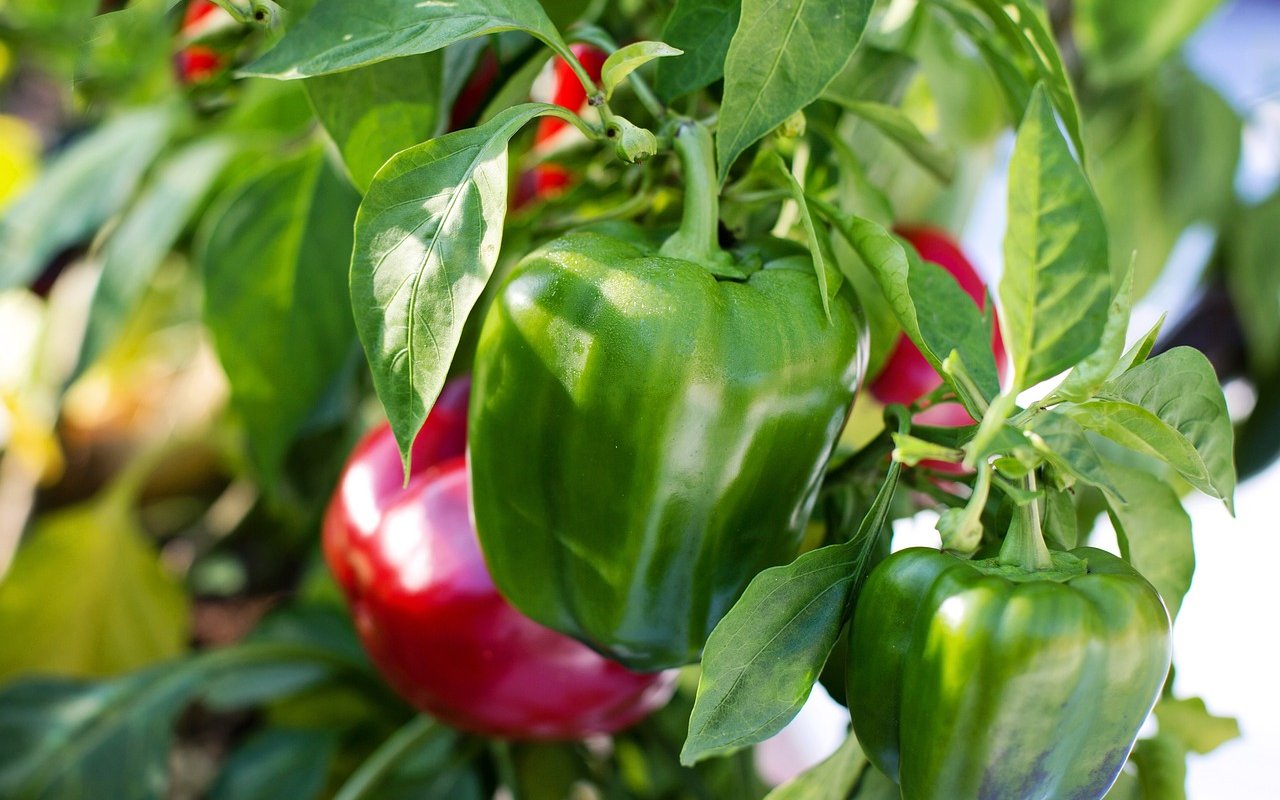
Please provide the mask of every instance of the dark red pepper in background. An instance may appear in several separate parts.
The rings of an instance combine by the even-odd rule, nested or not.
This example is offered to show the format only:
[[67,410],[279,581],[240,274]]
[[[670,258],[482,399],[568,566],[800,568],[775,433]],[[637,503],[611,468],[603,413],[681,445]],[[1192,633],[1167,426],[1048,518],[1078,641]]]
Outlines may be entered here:
[[[518,209],[537,199],[544,198],[566,190],[574,182],[572,173],[563,166],[553,163],[539,163],[523,173],[516,186],[513,207]],[[587,103],[587,92],[567,62],[557,57],[553,63],[550,102],[575,112],[581,112]],[[556,148],[555,139],[570,125],[563,120],[552,117],[541,117],[535,134],[533,152],[536,157],[544,156]],[[607,53],[591,45],[575,44],[570,48],[593,80],[598,82]]]
[[414,442],[410,486],[402,488],[402,469],[394,437],[384,423],[356,446],[325,516],[323,541],[326,558],[350,605],[361,641],[384,676],[411,704],[456,727],[481,734],[520,739],[576,739],[626,728],[665,704],[673,689],[674,673],[639,674],[605,658],[575,640],[545,628],[519,613],[497,592],[485,566],[471,519],[465,453],[466,409],[471,382],[465,379],[448,384]]

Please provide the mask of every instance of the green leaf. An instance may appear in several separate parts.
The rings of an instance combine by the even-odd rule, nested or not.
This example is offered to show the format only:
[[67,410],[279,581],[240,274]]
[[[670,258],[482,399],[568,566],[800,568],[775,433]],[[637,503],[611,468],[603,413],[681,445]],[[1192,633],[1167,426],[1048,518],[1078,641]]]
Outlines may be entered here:
[[1079,523],[1071,493],[1048,484],[1043,489],[1045,499],[1043,519],[1043,527],[1047,542],[1051,548],[1059,550],[1071,550],[1080,545]]
[[1176,618],[1183,598],[1190,587],[1195,565],[1191,519],[1183,508],[1178,494],[1165,482],[1147,472],[1113,463],[1107,466],[1111,478],[1123,495],[1123,501],[1108,496],[1108,513],[1116,532],[1122,556],[1134,566],[1159,592],[1172,618]]
[[1239,738],[1241,733],[1238,721],[1233,718],[1216,716],[1208,712],[1203,699],[1197,697],[1184,699],[1162,698],[1155,709],[1161,733],[1174,736],[1193,752],[1203,755],[1208,754],[1227,742]]
[[1144,363],[1150,353],[1154,348],[1167,315],[1162,313],[1156,323],[1123,354],[1108,376],[1108,380],[1113,380],[1135,366]]
[[[905,333],[939,374],[943,374],[942,362],[953,350],[958,351],[969,374],[982,394],[984,403],[997,395],[1000,389],[992,348],[989,321],[951,275],[940,266],[921,260],[912,247],[907,247],[882,227],[869,221],[841,214],[825,204],[816,204],[810,203],[826,216],[849,242],[875,276]],[[980,418],[974,397],[966,403],[975,418]],[[966,392],[945,376],[963,399]]]
[[467,0],[463,2],[426,2],[408,3],[397,0],[363,0],[357,4],[344,0],[319,0],[306,16],[292,26],[276,46],[241,71],[241,75],[291,79],[323,75],[394,58],[431,52],[467,39],[513,30],[526,31],[553,48],[560,55],[572,58],[567,46],[539,3],[534,0]]
[[870,550],[887,519],[901,467],[896,461],[856,534],[849,541],[807,552],[790,564],[768,569],[756,575],[740,598],[712,632],[705,649],[698,692],[680,759],[686,766],[757,743],[784,728],[805,703],[842,628],[852,594],[865,575]]
[[1213,10],[1221,4],[1221,0],[1131,0],[1121,3],[1104,0],[1076,0],[1073,17],[1075,39],[1081,51],[1090,80],[1101,85],[1114,84],[1140,78],[1173,53]]
[[833,258],[838,269],[849,282],[866,316],[870,342],[869,353],[864,380],[870,381],[881,371],[894,349],[901,333],[895,314],[874,276],[845,239],[842,237],[832,242]]
[[130,505],[114,494],[102,499],[42,516],[18,553],[0,588],[0,683],[19,676],[53,674],[82,677],[111,675],[132,670],[181,654],[188,644],[188,602],[179,584],[162,568],[156,551],[141,528]]
[[803,554],[792,564],[763,571],[753,580],[741,599],[718,625],[707,642],[699,691],[680,761],[687,765],[763,741],[784,727],[803,706],[840,631],[855,577],[855,567],[862,543],[832,545]]
[[766,796],[765,800],[846,800],[857,787],[865,771],[871,767],[854,735],[849,734],[842,745],[830,756],[817,765],[774,789]]
[[1280,366],[1280,272],[1275,259],[1280,252],[1280,192],[1259,205],[1241,210],[1239,218],[1225,241],[1227,285],[1246,337],[1249,361],[1258,374],[1270,373]]
[[114,342],[162,263],[236,150],[235,145],[228,139],[204,138],[165,158],[126,212],[102,248],[102,270],[91,303],[84,341],[72,379],[80,375]]
[[1176,430],[1162,420],[1153,412],[1133,403],[1099,398],[1083,403],[1060,406],[1059,410],[1088,430],[1094,431],[1131,450],[1164,461],[1184,476],[1197,475],[1201,483],[1205,482],[1203,462],[1190,442]]
[[177,117],[167,109],[152,108],[120,114],[97,127],[56,156],[32,186],[0,216],[0,290],[27,284],[38,275],[63,248],[85,241],[129,200],[144,174],[173,133]]
[[1139,796],[1145,800],[1188,800],[1185,789],[1186,779],[1186,749],[1176,737],[1157,734],[1155,737],[1140,740],[1130,755],[1130,761],[1138,770]]
[[339,732],[333,731],[297,729],[269,729],[250,738],[228,758],[209,794],[210,800],[272,800],[285,797],[298,800],[309,800],[320,797],[325,787],[330,766],[337,750]]
[[[1030,78],[1028,72],[1035,73],[1034,69],[1024,69],[1025,60],[1019,60],[1016,47],[1011,50],[1008,43],[992,33],[978,16],[948,0],[936,0],[938,4],[951,18],[978,51],[991,73],[1015,122],[1023,118],[1031,96],[1034,80]],[[950,26],[942,26],[945,34],[950,30]],[[1007,15],[1001,13],[1001,17],[1008,22]],[[1019,36],[1018,44],[1026,43]]]
[[607,99],[611,98],[614,89],[623,82],[629,74],[653,59],[683,55],[683,51],[659,41],[639,41],[627,45],[617,50],[608,56],[602,67],[601,76],[601,86]]
[[783,175],[788,189],[798,209],[800,219],[808,237],[819,290],[824,312],[830,323],[830,300],[839,289],[841,276],[828,262],[829,248],[824,247],[806,200],[803,186],[778,154],[774,153],[772,158],[776,163],[779,173]]
[[362,763],[334,795],[334,800],[480,800],[485,796],[476,773],[465,768],[465,753],[459,751],[459,735],[426,716],[416,716],[390,737]]
[[442,388],[469,313],[493,271],[498,256],[507,201],[507,147],[509,139],[523,125],[541,113],[566,114],[561,108],[540,104],[527,104],[506,110],[479,127],[449,134],[396,154],[376,175],[356,217],[355,248],[351,266],[351,293],[358,331],[372,370],[374,384],[406,460],[413,439]]
[[357,69],[308,79],[304,84],[317,116],[336,145],[356,187],[365,192],[377,171],[393,154],[433,137],[442,127],[442,96],[444,92],[444,59],[441,50],[377,63]]
[[347,264],[358,197],[332,168],[319,147],[272,167],[231,191],[198,250],[205,272],[205,318],[231,386],[231,404],[246,426],[252,457],[269,484],[274,482],[289,447],[305,419],[345,363],[353,345],[353,327],[347,292]]
[[0,796],[11,798],[61,798],[68,797],[151,798],[169,796],[169,752],[177,715],[211,679],[230,676],[240,670],[269,665],[312,663],[317,657],[326,662],[328,657],[298,646],[247,644],[214,651],[182,661],[98,683],[46,678],[10,684],[0,690]]
[[1123,493],[1111,480],[1107,467],[1089,439],[1083,427],[1071,417],[1058,411],[1048,410],[1038,414],[1028,427],[1029,437],[1038,451],[1051,464],[1062,473],[1103,490],[1113,497],[1123,499]]
[[1006,123],[1000,87],[983,58],[940,14],[922,14],[915,52],[920,64],[920,70],[937,108],[939,130],[945,132],[948,141],[960,144],[987,144],[997,136]]
[[956,163],[954,153],[932,142],[924,136],[911,120],[899,109],[883,103],[860,101],[835,100],[851,113],[865,120],[890,139],[896,142],[919,164],[944,183],[950,182],[954,176]]
[[747,148],[817,98],[848,63],[865,29],[872,0],[744,0],[742,14],[725,58],[725,87],[716,136],[719,179],[723,183],[734,161]]
[[822,98],[841,105],[861,103],[899,104],[911,80],[917,73],[917,63],[911,56],[898,51],[885,49],[865,42],[856,51],[846,66],[823,91]]
[[174,720],[195,687],[192,675],[151,669],[106,683],[87,683],[49,678],[11,684],[0,692],[0,795],[14,798],[107,797],[130,798],[164,797],[167,793],[168,757]]
[[1083,401],[1091,398],[1104,383],[1111,378],[1122,357],[1132,308],[1133,264],[1131,260],[1121,279],[1120,287],[1116,290],[1109,309],[1107,321],[1097,350],[1075,366],[1063,381],[1053,392],[1054,396],[1073,401]]
[[1096,198],[1061,134],[1053,110],[1042,88],[1036,90],[1019,131],[1009,170],[1008,224],[1005,242],[1005,265],[1000,287],[1002,331],[1014,369],[1016,390],[1022,390],[1075,365],[1098,349],[1106,325],[1111,285],[1105,227]]
[[1212,366],[1202,353],[1190,347],[1177,347],[1132,368],[1106,385],[1099,393],[1100,398],[1130,402],[1155,415],[1193,447],[1196,458],[1189,470],[1170,461],[1192,484],[1211,496],[1222,499],[1231,511],[1234,507],[1233,498],[1236,480],[1233,452],[1233,431],[1222,391]]
[[[1025,0],[968,0],[985,15],[995,29],[992,35],[969,23],[970,34],[1005,88],[1016,120],[1022,119],[1033,94],[1032,88],[1041,84],[1064,121],[1068,135],[1083,161],[1086,152],[1079,109],[1069,77],[1044,13],[1042,4]],[[989,40],[998,38],[998,43]]]
[[711,84],[723,77],[725,59],[734,33],[738,25],[741,9],[741,0],[678,0],[663,28],[661,39],[684,52],[682,56],[661,61],[656,68],[655,91],[665,104]]

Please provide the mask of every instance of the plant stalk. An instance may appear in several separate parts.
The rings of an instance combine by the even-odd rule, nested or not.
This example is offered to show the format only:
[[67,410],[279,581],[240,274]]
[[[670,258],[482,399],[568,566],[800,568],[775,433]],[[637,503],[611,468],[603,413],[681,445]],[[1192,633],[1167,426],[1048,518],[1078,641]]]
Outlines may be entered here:
[[[1018,523],[1012,527],[1002,546],[998,557],[999,563],[1020,567],[1029,572],[1049,570],[1053,568],[1051,556],[1044,539],[1038,500],[1033,500],[1018,509]],[[1034,470],[1025,477],[1025,486],[1028,491],[1035,492],[1037,487]]]

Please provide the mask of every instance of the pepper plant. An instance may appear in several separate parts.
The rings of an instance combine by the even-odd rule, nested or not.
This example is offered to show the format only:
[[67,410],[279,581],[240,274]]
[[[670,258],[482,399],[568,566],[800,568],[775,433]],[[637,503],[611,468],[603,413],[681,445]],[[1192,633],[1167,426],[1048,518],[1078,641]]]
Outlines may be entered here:
[[[859,798],[1180,797],[1186,757],[1232,738],[1235,724],[1174,693],[1169,638],[1195,563],[1183,494],[1195,490],[1233,507],[1237,453],[1216,362],[1160,330],[1130,331],[1130,315],[1186,225],[1228,220],[1241,121],[1178,63],[1177,48],[1214,5],[1020,0],[557,0],[132,1],[115,10],[0,5],[21,68],[9,96],[34,80],[86,122],[0,216],[0,286],[49,331],[70,320],[73,347],[33,354],[29,374],[5,392],[12,461],[36,512],[0,588],[0,796],[424,797]],[[74,455],[94,398],[128,395],[161,361],[181,376],[204,352],[220,365],[205,415],[130,438],[135,457],[94,477]],[[786,784],[770,788],[753,767],[752,749],[788,725],[819,682],[850,711],[850,737],[832,757]],[[1000,280],[985,287],[957,243],[986,173],[1008,151]],[[1122,161],[1120,112],[1137,108],[1153,131],[1180,114],[1202,146],[1197,163]],[[1257,221],[1215,261],[1236,288],[1262,281],[1265,225]],[[1280,309],[1251,305],[1241,315],[1256,373],[1266,377]],[[893,520],[933,512],[940,546],[891,553]],[[242,630],[219,637],[200,619],[237,607]],[[1130,219],[1124,175],[1158,186]],[[1102,513],[1116,530],[1118,554],[1088,545]],[[195,452],[199,466],[190,484],[164,488]]]

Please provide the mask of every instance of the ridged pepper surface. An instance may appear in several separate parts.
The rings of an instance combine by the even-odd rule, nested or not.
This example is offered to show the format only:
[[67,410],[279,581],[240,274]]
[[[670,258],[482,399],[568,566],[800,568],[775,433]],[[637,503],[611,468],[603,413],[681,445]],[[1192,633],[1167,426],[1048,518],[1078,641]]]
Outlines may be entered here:
[[1094,799],[1103,797],[1116,779],[1167,676],[1170,662],[1170,620],[1158,592],[1123,560],[1105,551],[1087,547],[1053,555],[1053,569],[1031,572],[993,559],[971,563],[932,549],[912,548],[891,555],[871,573],[858,599],[850,631],[848,658],[848,703],[856,736],[873,764],[900,783],[904,800],[967,800]]
[[717,211],[710,138],[703,128],[689,124],[675,138],[688,185],[682,228],[659,246],[634,226],[569,233],[526,258],[502,286],[487,316],[477,351],[470,417],[470,464],[476,524],[496,586],[524,613],[636,669],[653,670],[696,661],[710,631],[758,571],[795,557],[829,455],[845,420],[865,362],[865,327],[847,286],[834,293],[827,318],[810,254],[799,246],[773,239],[744,247],[731,256],[716,245]]

